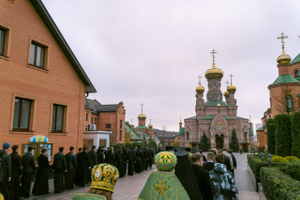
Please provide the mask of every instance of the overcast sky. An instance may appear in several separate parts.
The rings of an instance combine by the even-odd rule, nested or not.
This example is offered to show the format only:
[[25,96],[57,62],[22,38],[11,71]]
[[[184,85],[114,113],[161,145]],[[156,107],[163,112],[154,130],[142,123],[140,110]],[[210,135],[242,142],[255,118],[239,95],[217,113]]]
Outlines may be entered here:
[[[276,59],[281,53],[281,42],[276,38],[283,32],[290,37],[286,41],[286,51],[293,59],[300,51],[300,0],[283,1],[239,0],[213,0],[209,1],[199,0],[103,0],[43,0],[43,2],[98,92],[94,94],[89,94],[89,98],[96,99],[103,104],[114,104],[123,101],[126,109],[126,121],[132,120],[136,126],[141,103],[145,103],[144,112],[147,117],[147,125],[151,117],[153,126],[160,129],[165,125],[168,130],[178,131],[178,124],[180,115],[184,118],[195,116],[195,90],[197,86],[199,74],[204,76],[206,70],[211,68],[212,62],[211,50],[216,49],[216,66],[224,71],[224,76],[222,80],[222,92],[226,90],[226,80],[230,80],[228,76],[234,74],[233,83],[237,88],[236,97],[238,104],[238,115],[247,118],[251,115],[253,123],[258,123],[269,106],[269,93],[267,88],[278,76],[278,72]],[[204,77],[202,84],[207,91],[207,82]]]

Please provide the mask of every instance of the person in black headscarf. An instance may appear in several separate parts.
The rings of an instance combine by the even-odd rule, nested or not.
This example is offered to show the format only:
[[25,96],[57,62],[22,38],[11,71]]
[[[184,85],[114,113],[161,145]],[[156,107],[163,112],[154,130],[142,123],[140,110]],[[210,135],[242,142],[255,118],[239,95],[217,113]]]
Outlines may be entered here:
[[104,159],[104,155],[103,150],[101,146],[99,146],[97,152],[96,151],[97,157],[97,164],[100,164],[105,163]]
[[87,151],[87,148],[85,147],[83,147],[83,151],[80,153],[78,155],[77,163],[78,163],[77,167],[78,171],[77,176],[76,178],[78,182],[77,184],[82,187],[84,187],[87,182],[88,178],[88,173],[91,168],[90,165],[90,163],[88,155],[86,151]]
[[11,155],[12,171],[12,177],[11,179],[13,192],[14,196],[14,200],[19,200],[22,195],[21,192],[22,190],[20,184],[20,178],[22,175],[22,161],[21,157],[18,153],[18,145],[13,145],[12,147],[13,153],[9,154]]
[[111,151],[113,150],[109,147],[107,148],[106,159],[106,163],[112,165],[116,166],[115,165],[115,154]]
[[124,170],[125,172],[124,168],[123,153],[122,149],[120,148],[119,148],[116,153],[116,156],[117,168],[119,172],[119,176],[122,177],[123,177],[125,173]]
[[66,154],[67,171],[66,178],[66,189],[73,189],[74,179],[75,171],[77,164],[76,157],[73,153],[74,148],[72,145],[70,148],[70,152]]
[[177,164],[175,168],[175,174],[187,192],[191,200],[203,200],[203,198],[198,186],[198,184],[192,168],[191,164],[189,160],[189,152],[186,151],[182,148],[174,154],[177,156]]
[[137,147],[136,156],[136,166],[135,171],[136,173],[140,173],[142,170],[142,155],[143,157],[142,151],[141,151],[139,146]]
[[128,153],[128,175],[133,175],[135,165],[136,161],[136,153],[134,149],[134,147],[130,147],[130,149]]
[[[81,173],[78,168],[78,162],[77,163],[75,171],[74,182],[76,185],[79,185],[78,177],[80,176],[79,173]],[[78,161],[78,158],[79,154],[82,152],[82,148],[80,148],[79,147],[78,152],[76,155],[76,161]]]
[[38,166],[39,166],[37,171],[34,186],[32,192],[33,194],[37,195],[41,195],[48,194],[49,192],[49,185],[48,181],[49,173],[49,163],[47,153],[47,149],[42,149],[42,153],[38,158]]
[[124,168],[124,172],[126,175],[127,169],[128,155],[125,145],[122,146],[123,156]]
[[96,147],[97,146],[93,145],[92,148],[88,153],[90,164],[91,168],[89,171],[88,180],[88,182],[91,182],[91,170],[97,163],[97,160]]
[[64,182],[65,174],[67,171],[67,167],[65,157],[63,153],[64,147],[59,147],[59,152],[54,155],[53,167],[54,173],[54,189],[55,193],[61,193],[65,188]]

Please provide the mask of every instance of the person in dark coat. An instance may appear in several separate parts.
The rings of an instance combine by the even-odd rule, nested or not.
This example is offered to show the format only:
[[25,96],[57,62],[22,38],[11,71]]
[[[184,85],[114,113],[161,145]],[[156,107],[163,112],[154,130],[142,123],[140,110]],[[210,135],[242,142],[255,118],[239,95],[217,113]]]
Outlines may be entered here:
[[213,197],[211,185],[210,181],[209,172],[202,168],[203,162],[203,156],[200,154],[193,154],[192,159],[192,168],[196,178],[198,185],[200,191],[202,195],[204,200],[213,200]]
[[70,150],[70,152],[66,154],[67,173],[66,174],[66,189],[73,189],[74,179],[75,171],[77,164],[76,157],[73,153],[74,148],[72,145],[69,150]]
[[124,172],[126,175],[127,169],[128,155],[125,145],[122,146],[123,156],[124,168]]
[[[75,171],[74,182],[76,185],[79,185],[78,180],[79,175],[80,177],[79,173],[81,173],[78,169],[78,162],[77,163]],[[78,161],[78,156],[82,151],[82,150],[81,146],[78,150],[78,153],[76,155],[76,161]]]
[[136,164],[135,171],[136,173],[140,173],[142,170],[142,159],[143,155],[141,150],[140,147],[137,147],[136,156]]
[[33,194],[37,195],[41,195],[48,194],[49,192],[49,185],[48,181],[49,173],[49,163],[47,153],[47,149],[42,149],[42,153],[38,158],[38,166],[39,166],[36,174],[34,186],[32,192]]
[[232,168],[233,177],[235,175],[234,172],[234,170],[235,169],[237,168],[237,162],[235,157],[232,151],[232,149],[229,149],[228,153],[231,155],[232,159],[234,169]]
[[154,154],[153,149],[152,147],[149,151],[149,157],[150,155],[149,160],[149,164],[151,170],[152,168],[154,158]]
[[91,182],[91,170],[96,164],[97,166],[97,161],[96,146],[94,145],[93,144],[92,148],[88,153],[90,164],[91,169],[89,170],[88,181],[89,182]]
[[10,145],[9,143],[4,143],[2,147],[3,147],[3,150],[0,150],[0,156],[2,160],[3,166],[4,164],[3,171],[4,172],[0,172],[0,193],[2,193],[5,199],[6,200],[12,200],[9,187],[12,177],[12,169],[11,156],[7,153],[9,149]]
[[106,158],[106,163],[111,165],[115,165],[116,161],[115,163],[115,157],[114,153],[113,153],[111,148],[109,146],[107,149],[106,157],[105,160]]
[[141,151],[140,149],[141,153],[141,171],[144,171],[145,169],[146,162],[145,151],[144,147],[141,147]]
[[150,155],[148,148],[149,147],[145,147],[144,153],[145,159],[145,169],[146,171],[149,167],[149,163]]
[[67,173],[67,168],[66,161],[65,157],[63,153],[64,147],[59,147],[59,152],[54,155],[53,167],[54,173],[54,191],[55,193],[59,193],[63,191],[65,189],[64,180],[66,171]]
[[119,148],[116,153],[116,156],[117,168],[119,172],[120,177],[123,177],[125,173],[124,172],[124,165],[123,156],[123,152],[121,148]]
[[10,154],[11,158],[12,168],[12,180],[11,178],[13,192],[14,196],[13,200],[18,200],[20,199],[22,195],[21,193],[22,189],[20,185],[20,179],[22,175],[22,159],[20,155],[18,155],[18,145],[13,145],[12,147],[13,153]]
[[78,166],[77,164],[78,173],[76,178],[78,181],[78,183],[77,184],[82,187],[84,187],[87,182],[88,178],[88,173],[91,168],[90,165],[89,157],[86,151],[87,151],[87,148],[85,147],[83,147],[83,151],[82,152],[78,154],[78,158],[77,160]]
[[130,147],[130,150],[128,152],[128,175],[133,175],[135,165],[136,161],[136,153],[134,149],[134,147]]
[[208,152],[207,155],[207,161],[203,163],[203,169],[207,170],[208,171],[212,170],[214,167],[215,162],[214,161],[215,157],[214,159],[214,153],[212,152]]
[[104,158],[104,154],[102,149],[103,148],[99,146],[98,150],[97,151],[97,164],[100,164],[105,163]]
[[23,154],[22,160],[23,170],[22,183],[22,187],[23,197],[25,198],[29,198],[30,196],[31,185],[32,175],[34,174],[35,170],[35,159],[33,155],[32,154],[33,147],[29,146],[31,147],[28,147],[28,153],[24,155]]
[[175,168],[175,174],[180,181],[183,186],[188,194],[191,200],[202,200],[203,198],[201,193],[199,189],[197,181],[190,164],[189,157],[189,152],[185,151],[182,147],[180,150],[175,153],[175,154],[177,158],[177,164]]

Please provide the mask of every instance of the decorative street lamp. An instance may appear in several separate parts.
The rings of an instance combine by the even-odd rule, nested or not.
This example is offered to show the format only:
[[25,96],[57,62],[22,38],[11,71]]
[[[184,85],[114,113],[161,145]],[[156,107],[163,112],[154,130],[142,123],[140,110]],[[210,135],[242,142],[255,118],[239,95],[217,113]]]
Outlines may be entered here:
[[264,160],[264,153],[262,152],[261,151],[260,156],[263,163]]
[[272,154],[270,153],[267,154],[269,166],[271,167]]

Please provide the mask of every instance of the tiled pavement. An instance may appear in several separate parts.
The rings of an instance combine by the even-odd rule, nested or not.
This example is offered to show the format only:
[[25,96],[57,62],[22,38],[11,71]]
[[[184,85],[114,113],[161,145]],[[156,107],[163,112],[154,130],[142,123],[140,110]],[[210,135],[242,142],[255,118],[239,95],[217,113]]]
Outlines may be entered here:
[[[156,170],[155,165],[153,165],[154,168],[132,176],[125,176],[124,178],[120,178],[117,183],[115,187],[115,192],[113,195],[113,200],[135,200],[138,196],[151,172]],[[255,189],[252,183],[249,175],[247,171],[247,154],[235,154],[238,164],[237,168],[235,171],[235,175],[236,183],[239,193],[240,200],[259,200],[259,194],[255,192]],[[33,196],[29,199],[55,200],[59,199],[60,200],[71,200],[74,194],[80,192],[86,192],[90,186],[87,186],[83,188],[77,188],[73,190],[67,191],[61,194],[52,194],[49,196],[41,196],[37,197]],[[48,184],[53,188],[53,183],[52,181]],[[51,192],[51,187],[50,190]]]

